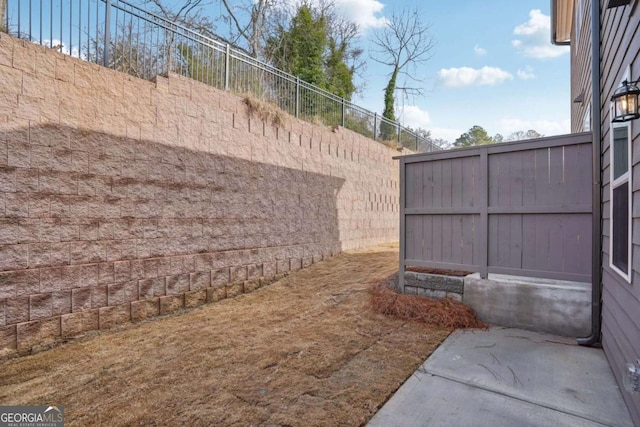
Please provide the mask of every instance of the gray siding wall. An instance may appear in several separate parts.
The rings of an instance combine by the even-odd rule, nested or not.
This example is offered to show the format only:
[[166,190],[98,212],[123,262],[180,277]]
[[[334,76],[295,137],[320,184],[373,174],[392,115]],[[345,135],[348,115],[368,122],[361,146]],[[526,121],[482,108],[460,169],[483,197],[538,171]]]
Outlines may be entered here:
[[[590,26],[591,22],[590,16],[591,12],[590,0],[583,0],[583,11],[579,26],[574,15],[572,34],[571,55],[571,133],[590,131],[592,126],[585,128],[585,117],[590,116],[591,112],[592,93],[591,86],[591,30]],[[575,102],[576,99],[581,96],[583,102]]]
[[[610,104],[610,96],[619,85],[629,65],[632,79],[640,79],[640,15],[639,0],[634,0],[630,6],[606,9],[606,1],[601,2],[602,35],[601,86],[602,94],[601,117],[602,122],[603,200],[603,289],[602,334],[603,346],[616,378],[620,381],[624,364],[640,357],[640,120],[633,121],[631,125],[632,149],[632,231],[632,261],[631,284],[609,267],[610,223]],[[631,394],[623,390],[623,394],[635,423],[640,426],[640,393]]]

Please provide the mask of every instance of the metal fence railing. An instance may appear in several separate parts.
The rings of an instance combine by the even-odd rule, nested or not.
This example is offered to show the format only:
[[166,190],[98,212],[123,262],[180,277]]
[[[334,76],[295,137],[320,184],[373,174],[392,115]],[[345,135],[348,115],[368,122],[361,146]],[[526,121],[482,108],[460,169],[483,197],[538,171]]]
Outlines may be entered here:
[[202,35],[123,0],[6,0],[6,9],[0,12],[0,28],[13,35],[85,60],[101,64],[107,67],[144,79],[150,79],[159,74],[164,74],[170,71],[240,95],[250,94],[265,101],[273,103],[286,112],[301,119],[330,126],[339,125],[378,141],[390,143],[416,151],[434,151],[440,148],[411,130],[322,89],[301,80],[226,44]]

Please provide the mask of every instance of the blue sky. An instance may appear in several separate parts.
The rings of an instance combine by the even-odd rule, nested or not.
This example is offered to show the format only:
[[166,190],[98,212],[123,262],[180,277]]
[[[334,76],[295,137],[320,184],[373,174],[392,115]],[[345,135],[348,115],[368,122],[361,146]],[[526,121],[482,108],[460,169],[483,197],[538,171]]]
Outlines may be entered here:
[[[362,46],[368,47],[367,40],[371,31],[384,23],[385,17],[390,16],[394,8],[417,8],[427,24],[436,43],[432,58],[419,69],[425,93],[424,97],[409,99],[397,98],[396,109],[402,122],[411,126],[431,130],[433,136],[452,141],[475,124],[482,126],[492,135],[500,133],[506,136],[513,131],[534,129],[546,136],[570,132],[569,51],[568,47],[558,47],[550,45],[549,12],[550,2],[546,0],[498,0],[494,1],[464,0],[459,2],[421,1],[336,0],[336,4],[351,18],[360,24]],[[370,61],[365,74],[367,82],[365,91],[354,102],[374,111],[381,111],[388,70]]]

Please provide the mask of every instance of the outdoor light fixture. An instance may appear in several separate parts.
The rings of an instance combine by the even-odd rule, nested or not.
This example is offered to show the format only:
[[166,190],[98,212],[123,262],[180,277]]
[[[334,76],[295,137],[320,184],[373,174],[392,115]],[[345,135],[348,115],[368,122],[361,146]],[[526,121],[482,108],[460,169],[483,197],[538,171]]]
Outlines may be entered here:
[[625,390],[629,392],[640,392],[640,359],[638,359],[635,366],[631,363],[627,363],[624,369],[625,373],[623,376],[623,382]]
[[624,122],[640,118],[640,114],[638,104],[638,99],[640,94],[640,90],[637,85],[639,81],[629,81],[625,80],[620,87],[616,89],[610,101],[613,103],[613,115],[612,122]]

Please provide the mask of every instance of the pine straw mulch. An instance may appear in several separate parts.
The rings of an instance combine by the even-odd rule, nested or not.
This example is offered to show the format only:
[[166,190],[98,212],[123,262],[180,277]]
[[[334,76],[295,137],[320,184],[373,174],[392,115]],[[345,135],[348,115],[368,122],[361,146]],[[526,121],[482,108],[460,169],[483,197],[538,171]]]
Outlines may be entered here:
[[435,299],[414,295],[402,294],[386,281],[379,284],[372,290],[371,303],[373,310],[382,314],[394,316],[401,319],[420,322],[434,326],[452,329],[465,328],[484,328],[488,326],[480,321],[473,310],[469,307],[459,302],[449,298]]
[[[450,333],[451,329],[379,314],[371,308],[371,289],[397,270],[397,248],[388,245],[339,255],[292,274],[271,285],[249,293],[174,315],[88,336],[41,353],[0,363],[0,405],[64,405],[67,426],[181,425],[198,426],[227,425],[323,425],[363,425]],[[404,300],[393,296],[400,304]]]

